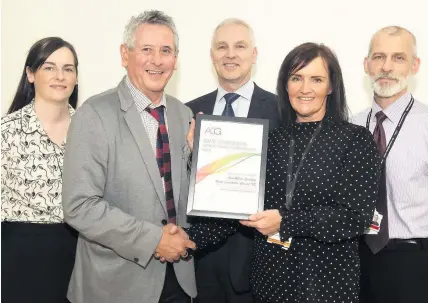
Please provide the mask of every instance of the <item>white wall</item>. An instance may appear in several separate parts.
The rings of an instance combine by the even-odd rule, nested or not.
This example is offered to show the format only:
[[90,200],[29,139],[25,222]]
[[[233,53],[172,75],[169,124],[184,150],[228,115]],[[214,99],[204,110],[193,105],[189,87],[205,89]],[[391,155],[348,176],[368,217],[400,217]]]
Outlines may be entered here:
[[130,17],[148,9],[159,9],[174,17],[180,37],[179,67],[167,87],[167,92],[185,102],[213,90],[216,86],[216,79],[210,61],[209,50],[212,31],[219,22],[228,17],[243,18],[253,27],[259,52],[258,62],[254,72],[254,80],[265,89],[275,92],[277,73],[281,63],[287,53],[298,44],[309,41],[322,42],[333,49],[337,54],[343,70],[348,101],[352,112],[356,113],[370,103],[371,95],[370,87],[363,71],[363,59],[366,54],[370,37],[377,29],[389,25],[400,25],[412,31],[418,39],[418,51],[422,61],[420,71],[410,86],[416,98],[428,105],[428,76],[428,44],[428,21],[422,0],[362,0],[358,1],[336,0],[302,0],[298,1],[272,0],[218,0],[212,1],[198,0],[15,0],[3,0],[1,33],[2,115],[7,111],[19,80],[27,52],[34,42],[43,37],[57,35],[71,42],[77,50],[80,64],[79,69],[80,104],[90,96],[117,85],[124,73],[120,63],[119,46],[122,40],[123,29]]

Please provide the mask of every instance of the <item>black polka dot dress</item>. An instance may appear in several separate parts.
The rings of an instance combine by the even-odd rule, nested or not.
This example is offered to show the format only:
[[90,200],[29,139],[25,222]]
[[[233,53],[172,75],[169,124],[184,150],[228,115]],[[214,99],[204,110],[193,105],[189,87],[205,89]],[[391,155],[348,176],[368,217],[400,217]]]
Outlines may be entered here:
[[379,159],[371,134],[362,127],[345,122],[338,124],[331,122],[324,122],[324,126],[309,152],[299,173],[290,211],[285,210],[285,196],[290,133],[293,128],[296,140],[293,170],[295,172],[304,150],[319,122],[296,123],[291,126],[275,130],[270,134],[266,181],[265,209],[279,209],[283,217],[280,230],[281,241],[293,237],[288,252],[277,245],[266,242],[266,238],[260,234],[256,236],[251,279],[254,293],[258,298],[267,302],[358,302],[359,275],[358,238],[368,225],[373,213],[377,197],[379,174]]
[[[309,152],[299,173],[290,210],[285,210],[286,181],[290,135],[292,128],[296,139],[293,170],[295,172],[304,150],[319,122],[295,123],[291,126],[278,128],[271,132],[269,140],[266,180],[265,209],[278,209],[283,217],[280,229],[281,240],[293,239],[288,251],[275,244],[268,243],[265,236],[256,232],[251,278],[254,296],[264,302],[288,302],[292,303],[311,302],[344,302],[349,303],[358,302],[359,276],[358,238],[364,231],[373,215],[377,196],[380,173],[378,154],[371,135],[365,128],[345,122],[338,123],[326,120],[321,131]],[[190,234],[200,249],[219,241],[236,230],[237,223],[226,220],[208,220],[203,224],[197,224],[191,228]]]

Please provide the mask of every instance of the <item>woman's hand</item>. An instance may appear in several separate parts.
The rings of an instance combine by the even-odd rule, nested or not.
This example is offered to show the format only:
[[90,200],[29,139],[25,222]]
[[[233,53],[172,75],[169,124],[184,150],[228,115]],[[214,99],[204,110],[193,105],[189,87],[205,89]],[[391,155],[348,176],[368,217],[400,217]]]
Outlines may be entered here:
[[267,210],[251,215],[248,220],[242,220],[239,222],[243,225],[256,228],[258,231],[264,235],[271,235],[276,233],[279,231],[282,218],[278,210],[276,208],[271,210]]

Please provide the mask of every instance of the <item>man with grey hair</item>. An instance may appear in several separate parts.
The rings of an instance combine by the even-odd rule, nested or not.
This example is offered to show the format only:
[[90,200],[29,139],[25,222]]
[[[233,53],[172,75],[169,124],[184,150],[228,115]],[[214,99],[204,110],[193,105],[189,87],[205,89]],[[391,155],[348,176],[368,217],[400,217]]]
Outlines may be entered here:
[[417,56],[415,36],[409,31],[399,26],[391,26],[380,29],[371,39],[368,56],[364,60],[365,72],[370,76],[374,93],[374,99],[371,107],[356,116],[353,122],[367,127],[372,132],[382,160],[382,176],[380,192],[373,219],[360,244],[361,269],[361,286],[360,299],[362,303],[389,303],[428,302],[426,288],[428,284],[428,178],[427,170],[428,158],[428,106],[415,100],[408,90],[408,80],[419,70],[420,60]]
[[77,111],[69,129],[63,175],[63,204],[65,221],[79,231],[76,260],[68,291],[68,299],[74,303],[98,302],[107,303],[125,302],[130,303],[189,303],[196,294],[193,259],[188,256],[188,249],[194,249],[195,245],[181,228],[174,236],[167,231],[176,225],[187,227],[186,209],[188,185],[186,165],[190,151],[186,141],[192,116],[191,111],[178,100],[164,93],[164,88],[176,68],[178,49],[178,37],[174,23],[170,17],[159,11],[147,11],[130,20],[125,30],[123,43],[120,49],[123,67],[127,70],[127,74],[117,87],[90,98]]
[[[201,112],[207,114],[254,118],[269,119],[271,130],[280,124],[279,113],[276,96],[258,87],[251,79],[252,66],[256,63],[257,55],[257,50],[252,29],[247,23],[239,19],[226,19],[217,26],[213,36],[210,54],[218,79],[218,88],[214,91],[185,104],[192,109],[194,114]],[[203,303],[226,302],[232,303],[239,302],[253,302],[249,281],[254,230],[241,225],[238,232],[230,237],[221,247],[212,247],[211,250],[196,254],[196,274],[198,294],[197,301]],[[196,238],[201,235],[210,233],[209,227],[211,223],[216,223],[217,219],[205,219],[201,221],[195,219],[195,224],[188,232]]]

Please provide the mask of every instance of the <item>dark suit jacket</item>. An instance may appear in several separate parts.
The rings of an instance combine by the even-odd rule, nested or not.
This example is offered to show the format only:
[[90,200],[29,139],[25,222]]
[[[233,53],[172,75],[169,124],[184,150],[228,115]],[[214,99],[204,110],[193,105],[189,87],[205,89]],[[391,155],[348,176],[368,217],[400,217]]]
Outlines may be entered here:
[[[252,255],[252,250],[254,230],[240,225],[239,231],[228,239],[225,245],[229,246],[229,275],[232,284],[236,292],[245,292],[250,290],[250,285],[249,280]],[[254,83],[254,89],[247,118],[260,118],[269,120],[269,129],[271,130],[279,126],[281,122],[277,96],[269,92],[262,89]],[[186,104],[193,112],[195,116],[199,112],[206,114],[212,115],[217,95],[217,90],[212,92],[187,103]],[[222,263],[217,266],[224,266]]]

